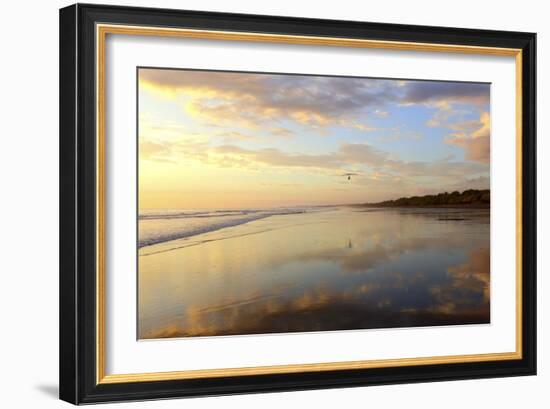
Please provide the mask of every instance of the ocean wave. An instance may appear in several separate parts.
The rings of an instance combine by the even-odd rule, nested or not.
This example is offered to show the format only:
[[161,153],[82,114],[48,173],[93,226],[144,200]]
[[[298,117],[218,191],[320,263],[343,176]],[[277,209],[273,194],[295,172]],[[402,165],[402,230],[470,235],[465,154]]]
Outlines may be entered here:
[[139,214],[139,220],[172,219],[189,218],[201,218],[220,217],[252,214],[261,212],[261,210],[248,209],[244,210],[207,210],[187,211],[173,210],[151,211]]
[[292,208],[293,209],[249,210],[206,210],[188,211],[174,210],[145,212],[139,215],[139,248],[170,241],[182,239],[231,227],[274,216],[298,214],[314,211],[314,209]]

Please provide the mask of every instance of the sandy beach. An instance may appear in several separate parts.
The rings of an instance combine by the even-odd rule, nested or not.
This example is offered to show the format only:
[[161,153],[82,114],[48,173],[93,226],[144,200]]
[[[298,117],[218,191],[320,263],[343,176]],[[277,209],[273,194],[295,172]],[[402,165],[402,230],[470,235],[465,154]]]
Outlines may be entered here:
[[[489,323],[489,209],[398,209],[338,207],[271,215],[206,232],[143,246],[139,250],[139,339],[156,338],[382,328]],[[140,229],[146,224],[140,219]]]

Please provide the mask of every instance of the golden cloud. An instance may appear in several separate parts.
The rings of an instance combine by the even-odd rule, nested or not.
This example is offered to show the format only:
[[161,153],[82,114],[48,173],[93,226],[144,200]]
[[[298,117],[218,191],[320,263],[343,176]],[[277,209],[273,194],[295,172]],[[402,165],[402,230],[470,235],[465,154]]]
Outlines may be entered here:
[[286,120],[321,131],[328,126],[336,125],[366,131],[373,130],[366,121],[369,116],[385,118],[390,114],[383,108],[391,103],[406,105],[421,104],[447,108],[455,104],[488,104],[489,94],[488,84],[426,81],[401,81],[365,78],[228,72],[164,69],[143,69],[139,69],[139,84],[145,89],[168,98],[184,97],[187,114],[214,124],[228,124],[251,129],[265,129],[268,122]]
[[482,112],[478,121],[470,121],[460,124],[455,124],[453,128],[458,131],[447,136],[446,143],[458,146],[466,150],[466,159],[486,164],[490,162],[490,117],[488,112]]

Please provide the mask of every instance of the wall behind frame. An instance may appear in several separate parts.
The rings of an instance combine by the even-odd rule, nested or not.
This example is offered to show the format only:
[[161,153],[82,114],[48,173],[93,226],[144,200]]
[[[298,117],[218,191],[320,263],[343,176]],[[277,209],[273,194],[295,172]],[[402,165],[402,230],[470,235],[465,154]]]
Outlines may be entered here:
[[[0,301],[3,322],[1,337],[3,370],[0,375],[3,387],[2,401],[9,407],[69,407],[57,400],[58,358],[58,104],[58,9],[71,3],[57,0],[10,2],[0,27],[3,49],[0,68],[2,83],[0,96],[2,111],[0,149],[1,205],[0,239],[2,251]],[[454,4],[436,1],[357,2],[352,0],[333,2],[316,2],[284,0],[260,2],[249,0],[215,0],[99,1],[87,0],[91,3],[161,7],[381,22],[527,31],[538,32],[538,150],[539,210],[550,206],[549,187],[541,182],[550,172],[550,142],[542,136],[550,134],[549,126],[543,115],[550,109],[547,95],[539,93],[549,81],[543,74],[548,71],[550,29],[546,23],[544,2],[525,0],[509,8],[495,0],[483,2],[467,0]],[[367,403],[374,407],[462,408],[467,407],[520,407],[529,402],[533,408],[542,407],[549,397],[545,387],[550,381],[550,359],[545,347],[550,325],[546,315],[550,308],[550,298],[541,296],[550,288],[550,282],[543,273],[550,269],[550,258],[544,250],[550,246],[550,216],[540,210],[538,218],[539,241],[538,312],[539,375],[535,377],[494,379],[439,383],[238,396],[186,400],[187,408],[237,407],[242,408],[311,406],[329,408],[348,403]],[[172,400],[152,403],[117,404],[111,407],[180,408],[182,401]]]

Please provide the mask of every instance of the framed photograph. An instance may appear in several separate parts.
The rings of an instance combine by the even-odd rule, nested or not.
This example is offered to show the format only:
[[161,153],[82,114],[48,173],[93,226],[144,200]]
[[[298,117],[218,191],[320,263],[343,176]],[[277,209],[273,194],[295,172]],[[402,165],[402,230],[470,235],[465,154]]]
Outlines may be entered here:
[[60,10],[60,399],[77,404],[86,403],[526,375],[536,374],[536,324],[535,33],[526,33],[93,5],[74,5]]

